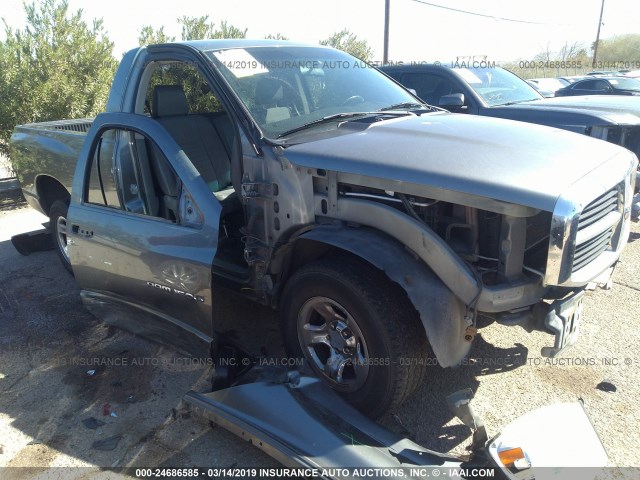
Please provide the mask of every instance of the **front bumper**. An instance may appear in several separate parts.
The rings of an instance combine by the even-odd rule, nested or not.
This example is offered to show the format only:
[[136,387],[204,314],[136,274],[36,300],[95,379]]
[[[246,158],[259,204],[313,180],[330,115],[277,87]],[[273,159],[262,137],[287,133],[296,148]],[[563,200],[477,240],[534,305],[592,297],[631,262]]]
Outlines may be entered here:
[[[342,479],[366,476],[370,478],[421,478],[438,476],[464,478],[528,478],[521,474],[534,473],[536,467],[568,467],[578,465],[603,468],[607,460],[607,455],[584,411],[576,404],[552,405],[529,413],[507,426],[503,433],[487,443],[485,435],[476,435],[484,423],[470,408],[471,392],[462,391],[450,396],[462,401],[450,406],[463,422],[475,429],[474,440],[482,438],[471,455],[462,457],[435,452],[388,430],[360,413],[317,378],[279,369],[255,367],[253,380],[208,393],[190,392],[183,398],[194,412],[229,430],[303,476]],[[516,474],[500,459],[500,451],[517,446],[526,454],[527,465],[519,463]]]

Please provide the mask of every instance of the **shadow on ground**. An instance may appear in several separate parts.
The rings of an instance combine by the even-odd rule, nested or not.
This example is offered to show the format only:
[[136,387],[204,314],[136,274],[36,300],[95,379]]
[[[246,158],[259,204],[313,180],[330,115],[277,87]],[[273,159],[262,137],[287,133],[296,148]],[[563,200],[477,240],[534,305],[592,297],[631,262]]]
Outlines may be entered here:
[[[191,362],[188,355],[101,324],[85,310],[79,299],[79,289],[59,263],[54,252],[41,252],[30,255],[28,264],[21,266],[22,258],[16,252],[11,273],[0,273],[0,415],[9,420],[10,426],[0,425],[1,444],[0,466],[48,466],[57,464],[59,455],[71,457],[82,464],[102,466],[262,466],[275,464],[262,453],[220,428],[211,429],[208,423],[191,417],[180,405],[181,396],[190,389],[207,390],[212,372],[209,365]],[[454,419],[446,407],[445,396],[463,388],[477,389],[481,377],[518,368],[526,362],[527,349],[518,344],[504,350],[490,345],[479,335],[475,340],[470,357],[464,365],[455,369],[441,369],[432,358],[425,358],[428,367],[425,381],[402,407],[379,420],[383,425],[431,449],[444,452],[455,450],[461,453],[470,441],[470,430]],[[255,355],[285,356],[276,313],[271,309],[254,305],[232,292],[217,290],[214,294],[214,323],[216,330],[239,342]],[[105,423],[94,429],[88,428],[82,422],[92,417]],[[21,199],[13,197],[17,206]]]

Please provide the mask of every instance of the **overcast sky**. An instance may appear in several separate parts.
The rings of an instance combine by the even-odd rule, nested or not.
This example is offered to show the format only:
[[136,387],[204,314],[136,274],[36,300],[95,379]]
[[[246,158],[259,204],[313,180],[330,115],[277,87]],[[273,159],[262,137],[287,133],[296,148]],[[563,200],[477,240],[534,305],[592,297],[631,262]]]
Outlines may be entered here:
[[[502,0],[391,0],[390,42],[389,59],[393,61],[452,60],[458,56],[485,55],[496,61],[527,59],[549,47],[553,52],[558,50],[566,43],[581,42],[588,46],[595,40],[601,0],[540,0],[528,1]],[[262,38],[268,34],[282,33],[292,40],[314,43],[344,28],[367,40],[374,50],[374,60],[382,60],[383,47],[384,0],[182,0],[165,3],[153,0],[69,0],[70,10],[83,9],[86,19],[102,18],[109,37],[115,44],[114,54],[118,57],[127,50],[137,45],[137,37],[141,27],[147,23],[155,27],[164,26],[168,34],[180,37],[180,28],[176,21],[177,17],[209,15],[213,21],[226,20],[239,28],[248,28],[248,38]],[[640,4],[639,0],[606,0],[600,38],[639,32]],[[11,27],[23,27],[24,11],[21,0],[0,0],[0,14]],[[428,5],[424,2],[472,12],[464,13]]]

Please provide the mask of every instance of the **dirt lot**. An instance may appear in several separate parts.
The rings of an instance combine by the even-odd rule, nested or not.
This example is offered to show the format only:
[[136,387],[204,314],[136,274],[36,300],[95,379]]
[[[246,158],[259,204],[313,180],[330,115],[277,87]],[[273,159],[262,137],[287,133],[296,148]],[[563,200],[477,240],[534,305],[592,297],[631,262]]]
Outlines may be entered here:
[[[278,466],[273,460],[224,430],[192,416],[180,404],[181,395],[190,389],[206,390],[211,373],[210,367],[191,363],[186,355],[100,324],[81,305],[75,283],[59,263],[53,250],[21,257],[10,242],[11,235],[37,230],[46,219],[25,206],[19,195],[0,193],[0,442],[0,467],[35,467],[80,466],[77,477],[111,476],[97,467],[136,466]],[[475,390],[475,408],[484,418],[490,434],[494,434],[519,415],[552,402],[582,400],[608,452],[611,466],[640,466],[640,414],[636,404],[640,394],[640,226],[636,223],[623,259],[616,272],[613,290],[588,293],[579,343],[553,362],[540,356],[540,348],[552,342],[550,336],[492,324],[481,330],[467,364],[456,369],[429,368],[427,381],[399,411],[380,420],[391,429],[402,431],[423,445],[436,450],[462,452],[470,442],[470,431],[447,413],[445,395],[466,386]],[[242,302],[225,292],[217,296],[215,316],[217,329],[247,340],[252,351],[280,352],[281,345],[276,317],[271,311]],[[32,478],[44,473],[25,469],[4,469],[11,478]]]

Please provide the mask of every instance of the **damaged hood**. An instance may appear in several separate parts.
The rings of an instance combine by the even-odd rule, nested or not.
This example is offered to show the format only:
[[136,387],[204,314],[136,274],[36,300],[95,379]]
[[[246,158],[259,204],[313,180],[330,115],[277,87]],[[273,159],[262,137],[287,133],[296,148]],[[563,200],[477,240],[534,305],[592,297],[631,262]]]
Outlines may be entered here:
[[571,186],[592,172],[608,163],[607,170],[618,171],[621,180],[633,161],[633,155],[621,147],[573,133],[541,126],[491,118],[437,113],[417,116],[404,117],[377,122],[368,127],[345,134],[287,147],[284,154],[291,163],[302,167],[320,169],[404,182],[431,187],[436,189],[464,193],[548,211],[552,211],[558,197]]

